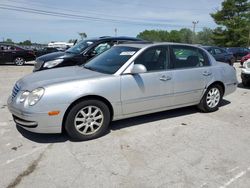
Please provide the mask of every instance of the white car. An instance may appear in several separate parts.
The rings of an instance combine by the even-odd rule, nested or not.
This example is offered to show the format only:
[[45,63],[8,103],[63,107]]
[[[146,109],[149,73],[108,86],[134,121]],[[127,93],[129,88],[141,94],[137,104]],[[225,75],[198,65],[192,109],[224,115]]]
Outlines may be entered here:
[[249,59],[243,63],[243,67],[241,73],[242,82],[243,86],[249,86],[250,84],[250,59]]

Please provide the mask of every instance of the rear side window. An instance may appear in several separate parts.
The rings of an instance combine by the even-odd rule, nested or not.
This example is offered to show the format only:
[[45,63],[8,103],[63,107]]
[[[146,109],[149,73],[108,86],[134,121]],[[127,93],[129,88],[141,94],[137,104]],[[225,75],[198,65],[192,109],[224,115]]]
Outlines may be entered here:
[[202,50],[194,47],[186,46],[172,46],[171,49],[171,57],[172,63],[173,68],[177,69],[182,68],[191,68],[198,67],[207,66],[209,65],[207,56],[206,55]]

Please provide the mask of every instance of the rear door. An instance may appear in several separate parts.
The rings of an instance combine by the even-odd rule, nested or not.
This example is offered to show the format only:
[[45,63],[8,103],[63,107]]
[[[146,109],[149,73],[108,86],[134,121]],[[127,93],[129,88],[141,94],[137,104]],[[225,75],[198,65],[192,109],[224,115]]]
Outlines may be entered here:
[[173,105],[181,105],[185,104],[198,103],[201,98],[205,88],[208,82],[212,77],[212,73],[209,64],[208,58],[204,51],[200,49],[194,47],[178,45],[171,45],[171,62],[173,65],[172,70],[173,68],[174,92],[174,96]]

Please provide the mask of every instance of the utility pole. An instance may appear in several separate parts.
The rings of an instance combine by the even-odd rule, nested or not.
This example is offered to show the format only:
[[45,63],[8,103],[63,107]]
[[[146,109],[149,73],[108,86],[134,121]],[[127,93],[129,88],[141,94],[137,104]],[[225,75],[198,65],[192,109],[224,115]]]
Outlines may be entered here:
[[200,23],[198,22],[200,21],[194,21],[192,22],[193,26],[193,43],[195,43],[195,34],[196,24]]
[[115,36],[117,36],[117,30],[118,32],[117,28],[114,29],[115,33]]

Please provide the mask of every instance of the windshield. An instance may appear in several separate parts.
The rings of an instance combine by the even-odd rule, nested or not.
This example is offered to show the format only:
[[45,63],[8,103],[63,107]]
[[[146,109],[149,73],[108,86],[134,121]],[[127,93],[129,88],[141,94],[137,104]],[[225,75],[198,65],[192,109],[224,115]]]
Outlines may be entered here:
[[66,51],[66,52],[78,54],[80,53],[96,41],[92,40],[83,40],[85,41],[81,41],[74,46],[72,47],[67,50]]
[[109,74],[113,74],[117,71],[139,50],[138,48],[130,47],[119,46],[115,46],[98,56],[91,60],[86,64],[84,66],[85,68],[90,69],[95,71],[104,73]]

